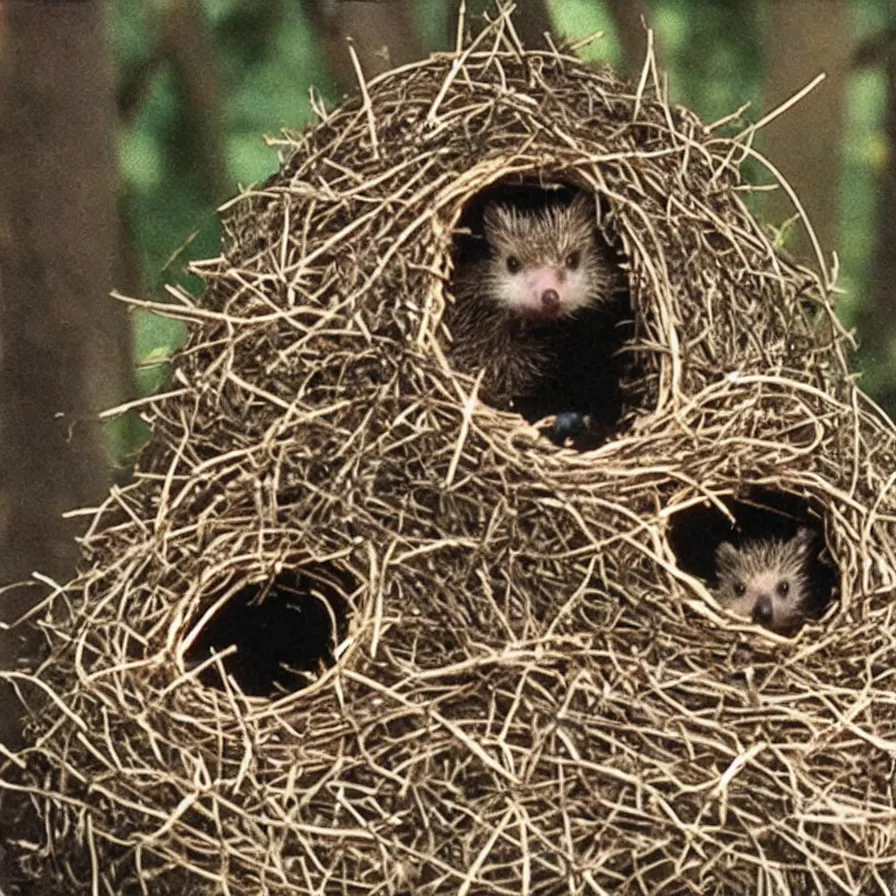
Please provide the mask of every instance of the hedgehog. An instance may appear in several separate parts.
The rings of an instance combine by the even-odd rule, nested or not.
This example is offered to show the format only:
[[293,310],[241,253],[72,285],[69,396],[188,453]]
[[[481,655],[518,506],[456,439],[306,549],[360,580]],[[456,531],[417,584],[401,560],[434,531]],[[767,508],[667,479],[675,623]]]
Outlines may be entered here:
[[738,547],[727,541],[719,545],[715,552],[717,587],[714,594],[719,603],[727,609],[775,632],[786,633],[796,630],[807,618],[816,614],[816,601],[813,594],[810,567],[814,535],[808,527],[800,527],[792,538],[786,539],[772,537],[748,540]]
[[457,370],[475,375],[482,372],[480,394],[484,401],[504,410],[517,410],[531,423],[553,414],[556,422],[552,437],[557,444],[580,437],[592,418],[615,418],[620,407],[618,376],[609,356],[615,352],[614,322],[609,312],[624,280],[610,247],[597,234],[593,196],[579,191],[570,202],[548,198],[541,208],[532,209],[497,201],[488,202],[483,211],[483,227],[487,256],[459,264],[454,283],[455,304],[447,311],[446,320],[452,339],[448,355]]

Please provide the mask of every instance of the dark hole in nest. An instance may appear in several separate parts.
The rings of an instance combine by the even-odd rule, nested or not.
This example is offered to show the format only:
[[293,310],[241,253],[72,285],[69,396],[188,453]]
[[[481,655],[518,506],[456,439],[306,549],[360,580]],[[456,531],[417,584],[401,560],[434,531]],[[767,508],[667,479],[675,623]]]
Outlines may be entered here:
[[811,619],[820,617],[833,599],[839,584],[836,568],[824,545],[824,534],[820,513],[815,513],[807,500],[790,493],[754,488],[738,499],[726,498],[720,502],[732,513],[735,523],[716,506],[708,503],[677,512],[671,520],[668,537],[670,545],[682,570],[706,581],[714,588],[718,586],[717,551],[723,543],[728,542],[739,551],[759,541],[772,539],[779,542],[791,542],[802,537],[807,545],[805,571],[808,584],[808,595],[804,610],[805,617]]
[[[464,372],[475,375],[485,367],[481,396],[500,409],[517,411],[531,423],[553,416],[556,421],[544,431],[555,444],[585,449],[596,447],[618,431],[625,403],[621,383],[632,358],[620,350],[635,331],[623,252],[595,227],[596,243],[580,248],[575,240],[563,252],[565,259],[544,260],[555,251],[543,247],[552,241],[532,227],[512,227],[499,253],[488,241],[488,210],[499,206],[512,209],[526,221],[545,220],[549,209],[572,208],[577,198],[591,195],[567,183],[499,182],[475,195],[466,205],[458,225],[453,250],[455,278],[451,285],[458,309],[448,315],[454,344],[449,353]],[[596,278],[593,267],[581,260],[586,256],[599,259],[601,300],[558,314],[555,303],[565,308],[564,290],[573,291],[575,277]],[[515,295],[521,304],[510,308],[508,293]],[[608,213],[604,203],[600,203],[601,218]],[[496,289],[504,290],[504,299],[498,299]],[[478,290],[480,299],[472,300],[470,295]],[[589,203],[585,213],[594,214]]]
[[350,593],[348,575],[330,568],[316,567],[312,570],[306,569],[284,572],[270,580],[245,586],[228,599],[206,624],[186,654],[187,666],[193,667],[235,645],[236,650],[223,657],[220,663],[208,664],[200,674],[200,680],[208,686],[222,688],[220,665],[246,695],[273,696],[302,689],[335,663],[334,648],[347,634],[349,604],[345,594]]

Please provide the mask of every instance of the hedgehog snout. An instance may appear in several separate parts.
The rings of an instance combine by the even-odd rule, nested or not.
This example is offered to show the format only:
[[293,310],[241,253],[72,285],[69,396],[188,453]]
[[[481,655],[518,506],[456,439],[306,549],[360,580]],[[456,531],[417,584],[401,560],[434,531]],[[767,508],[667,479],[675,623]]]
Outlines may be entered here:
[[768,626],[772,623],[773,617],[773,601],[770,595],[762,593],[758,596],[754,605],[752,613],[752,619],[755,623]]
[[557,314],[560,310],[561,300],[558,291],[554,289],[546,289],[541,294],[541,303],[544,313],[552,316]]

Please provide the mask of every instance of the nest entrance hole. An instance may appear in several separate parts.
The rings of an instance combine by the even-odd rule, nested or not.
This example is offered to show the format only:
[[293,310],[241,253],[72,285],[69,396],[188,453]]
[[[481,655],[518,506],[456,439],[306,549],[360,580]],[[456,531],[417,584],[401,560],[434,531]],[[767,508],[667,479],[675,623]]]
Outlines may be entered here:
[[720,499],[732,517],[713,504],[707,503],[680,511],[671,518],[668,539],[680,569],[707,582],[713,587],[717,584],[715,550],[724,542],[731,542],[736,548],[752,540],[771,538],[786,541],[794,537],[803,527],[811,532],[812,548],[807,572],[810,582],[811,604],[807,608],[808,618],[819,618],[833,600],[839,586],[838,572],[825,546],[822,514],[805,499],[791,493],[766,489],[753,489],[736,499],[732,497]]
[[[263,582],[246,585],[235,592],[206,623],[184,657],[190,668],[206,662],[199,679],[207,686],[225,689],[220,668],[249,696],[272,697],[301,690],[335,664],[335,648],[347,635],[350,606],[347,596],[355,583],[343,572],[322,565],[283,572]],[[218,663],[206,663],[214,654],[224,654]]]
[[[582,309],[574,315],[556,323],[558,351],[540,394],[513,396],[509,409],[518,412],[531,424],[564,411],[553,427],[545,430],[546,435],[558,445],[566,444],[584,450],[601,444],[618,431],[624,410],[623,378],[631,364],[631,356],[624,353],[623,348],[635,331],[624,253],[597,222],[603,222],[608,213],[607,203],[598,196],[595,207],[597,238],[618,274],[618,286],[598,307]],[[511,207],[524,214],[535,214],[555,204],[570,205],[576,196],[590,193],[571,183],[531,177],[520,180],[500,180],[478,192],[467,201],[456,228],[452,249],[453,270],[457,273],[488,258],[489,250],[485,237],[485,210],[492,203]],[[567,438],[566,429],[577,425],[564,410],[568,403],[574,411],[582,407],[586,431]],[[455,279],[448,288],[456,297]]]

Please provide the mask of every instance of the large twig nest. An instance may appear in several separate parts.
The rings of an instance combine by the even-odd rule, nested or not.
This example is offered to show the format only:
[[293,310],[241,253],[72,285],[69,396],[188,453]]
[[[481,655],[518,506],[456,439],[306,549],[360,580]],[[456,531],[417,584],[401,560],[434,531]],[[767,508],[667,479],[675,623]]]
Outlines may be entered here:
[[[286,894],[883,893],[893,878],[896,625],[892,610],[894,517],[892,429],[854,387],[823,282],[780,256],[741,203],[737,164],[745,152],[655,94],[556,53],[521,54],[502,20],[472,48],[388,73],[305,133],[287,139],[280,173],[230,206],[226,254],[200,266],[208,287],[198,306],[181,297],[192,332],[166,392],[147,408],[155,435],[133,485],[110,495],[86,538],[86,571],[55,597],[44,625],[54,653],[37,678],[48,699],[30,728],[35,743],[7,765],[6,794],[23,791],[45,823],[13,847],[25,876],[40,879],[45,892]],[[474,400],[474,378],[456,375],[444,357],[453,231],[469,203],[497,184],[544,181],[597,191],[604,232],[626,257],[633,324],[624,356],[625,411],[612,438],[592,453],[557,448],[519,417]],[[737,620],[714,604],[704,583],[732,515],[739,527],[807,523],[825,536],[836,598],[824,618],[787,640]],[[236,641],[237,658],[211,652]]]

